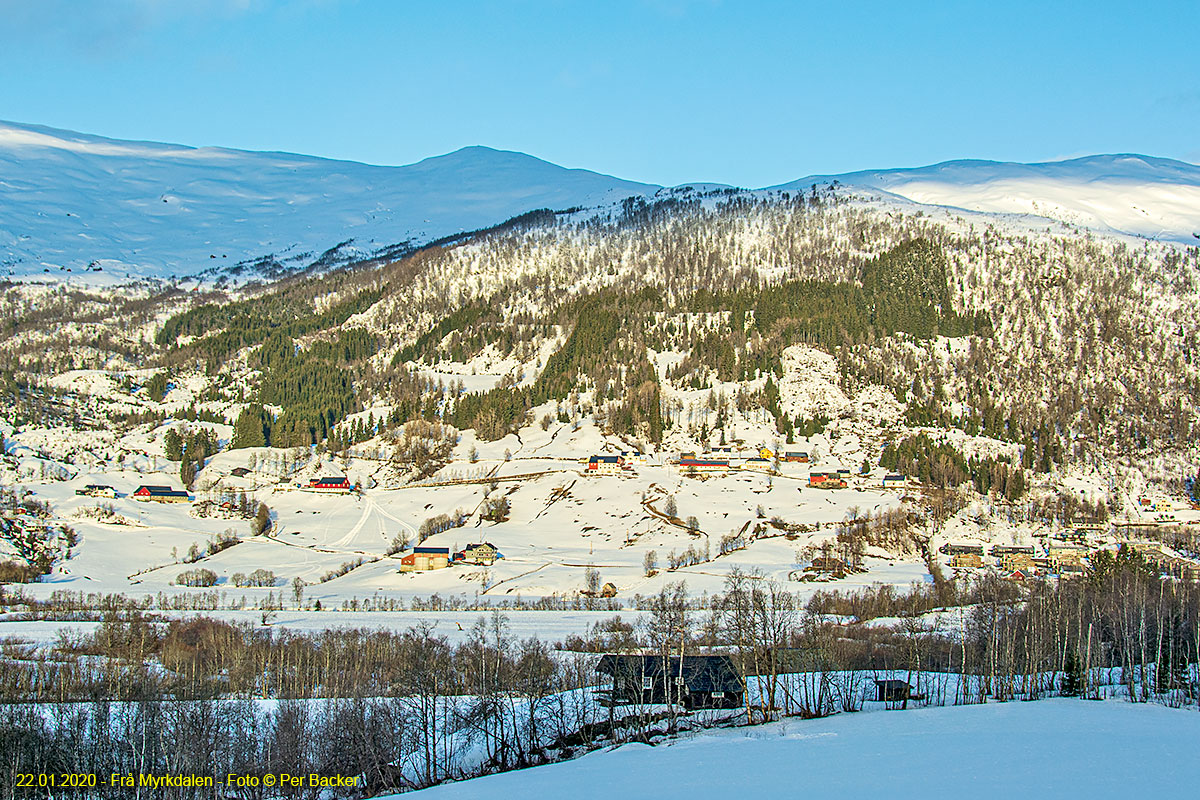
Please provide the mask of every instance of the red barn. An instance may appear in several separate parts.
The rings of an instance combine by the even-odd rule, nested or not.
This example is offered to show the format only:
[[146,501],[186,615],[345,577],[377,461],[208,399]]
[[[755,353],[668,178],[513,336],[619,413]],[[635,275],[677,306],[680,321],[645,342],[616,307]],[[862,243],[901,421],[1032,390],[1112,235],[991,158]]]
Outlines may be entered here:
[[189,497],[187,491],[172,490],[169,486],[151,485],[141,485],[132,494],[133,498],[143,501],[172,502],[189,502]]
[[344,475],[339,477],[323,477],[310,480],[307,488],[312,491],[342,493],[347,493],[351,491],[352,487],[348,480]]

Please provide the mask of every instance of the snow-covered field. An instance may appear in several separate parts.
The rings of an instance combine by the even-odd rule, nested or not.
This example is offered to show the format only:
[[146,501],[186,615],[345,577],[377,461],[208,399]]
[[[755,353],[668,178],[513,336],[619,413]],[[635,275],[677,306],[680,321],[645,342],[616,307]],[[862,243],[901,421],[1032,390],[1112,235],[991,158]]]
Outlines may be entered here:
[[[336,611],[322,612],[285,610],[273,614],[269,623],[271,628],[301,633],[318,633],[325,630],[344,629],[403,631],[420,626],[429,626],[434,634],[456,644],[465,641],[479,622],[490,623],[490,613],[478,611],[386,611],[370,612]],[[509,609],[503,612],[508,634],[519,640],[536,638],[547,643],[559,642],[574,634],[583,634],[591,625],[619,614],[623,622],[636,624],[645,613],[627,609],[619,612],[591,611],[518,611]],[[88,622],[22,621],[11,615],[0,615],[0,638],[40,647],[51,646],[59,640],[60,632],[75,635],[91,633],[100,623]],[[203,613],[207,617],[257,626],[261,624],[261,611],[218,610]],[[194,617],[194,612],[163,612],[162,617]]]
[[707,731],[656,746],[630,744],[565,762],[423,789],[423,797],[466,800],[502,797],[591,799],[679,797],[700,800],[740,797],[892,798],[968,797],[975,798],[1125,798],[1131,796],[1186,796],[1196,781],[1194,745],[1200,735],[1200,713],[1117,701],[1094,702],[1060,699],[840,715],[813,721],[789,720],[757,727]]

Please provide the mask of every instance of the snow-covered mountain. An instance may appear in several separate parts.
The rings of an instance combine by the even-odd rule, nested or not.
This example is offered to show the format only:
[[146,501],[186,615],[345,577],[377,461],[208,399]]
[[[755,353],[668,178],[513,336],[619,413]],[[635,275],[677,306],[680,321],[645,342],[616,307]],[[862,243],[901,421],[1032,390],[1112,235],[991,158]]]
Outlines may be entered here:
[[[0,122],[0,276],[66,278],[95,284],[132,278],[203,275],[211,280],[242,262],[264,260],[291,268],[306,267],[334,248],[332,263],[373,256],[398,243],[420,244],[445,236],[490,226],[530,210],[607,207],[629,196],[651,196],[662,188],[579,169],[564,168],[522,153],[473,146],[406,166],[377,166],[300,155],[117,140],[27,124]],[[1200,167],[1172,160],[1132,155],[1103,155],[1058,162],[1030,164],[959,160],[927,167],[807,177],[771,188],[794,191],[832,182],[885,203],[922,204],[1012,217],[1049,218],[1100,231],[1192,244],[1200,228]],[[249,268],[240,277],[255,277],[260,271]]]
[[88,272],[88,279],[188,275],[270,255],[289,266],[306,266],[328,249],[352,239],[345,255],[367,256],[383,247],[406,241],[417,243],[488,226],[535,208],[593,207],[629,196],[651,194],[659,188],[579,169],[567,169],[521,153],[473,146],[404,167],[378,166],[298,155],[117,140],[32,125],[0,122],[0,275],[78,274],[96,260],[104,273]]
[[1091,156],[1062,161],[1028,164],[963,159],[912,169],[876,170],[804,178],[775,188],[787,190],[807,190],[813,183],[826,184],[835,181],[846,187],[926,205],[944,206],[978,212],[1050,218],[1081,227],[1154,239],[1195,244],[1200,233],[1200,166],[1168,159],[1131,154]]

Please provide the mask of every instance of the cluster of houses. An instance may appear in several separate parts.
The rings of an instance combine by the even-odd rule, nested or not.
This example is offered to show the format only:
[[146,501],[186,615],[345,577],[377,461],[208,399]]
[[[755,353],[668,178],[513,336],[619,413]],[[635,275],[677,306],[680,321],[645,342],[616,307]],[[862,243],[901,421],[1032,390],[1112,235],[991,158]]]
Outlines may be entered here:
[[[709,474],[722,474],[740,470],[755,471],[767,473],[773,472],[775,468],[775,454],[768,448],[762,448],[749,454],[745,454],[731,447],[718,447],[705,454],[699,455],[694,452],[682,452],[675,463],[683,473],[695,476]],[[803,455],[807,462],[807,454]]]
[[1155,542],[1132,542],[1129,546],[1142,555],[1152,565],[1159,569],[1163,574],[1189,581],[1200,581],[1200,563],[1168,554],[1164,552],[1161,545]]
[[983,544],[948,544],[942,546],[941,552],[951,555],[950,566],[959,569],[979,569],[993,566],[998,568],[1006,579],[1020,581],[1039,575],[1053,574],[1063,576],[1082,574],[1085,568],[1084,560],[1090,551],[1086,546],[1073,543],[1050,543],[1046,557],[1037,557],[1034,545],[993,545],[988,551]]
[[622,451],[617,454],[593,454],[584,462],[586,474],[595,475],[616,475],[633,472],[635,466],[647,464],[647,457],[639,451]]
[[[987,553],[983,544],[945,544],[940,549],[942,553],[950,555],[950,567],[964,569],[998,568],[1005,579],[1018,581],[1041,575],[1055,575],[1061,577],[1080,576],[1085,572],[1088,558],[1097,550],[1081,541],[1079,535],[1067,537],[1068,541],[1051,541],[1046,544],[1044,556],[1038,556],[1033,545],[993,545]],[[1129,546],[1143,555],[1147,561],[1166,574],[1186,580],[1200,580],[1200,563],[1165,553],[1160,544],[1153,542],[1132,542]]]
[[410,553],[401,558],[400,572],[419,572],[443,569],[457,563],[490,566],[503,556],[494,545],[488,542],[467,544],[462,550],[452,553],[449,547],[418,546]]

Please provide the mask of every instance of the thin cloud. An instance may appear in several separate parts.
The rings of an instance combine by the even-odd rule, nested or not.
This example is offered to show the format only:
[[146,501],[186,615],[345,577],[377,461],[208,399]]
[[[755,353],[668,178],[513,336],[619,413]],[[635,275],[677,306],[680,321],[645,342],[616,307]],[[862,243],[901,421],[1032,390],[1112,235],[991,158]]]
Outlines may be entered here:
[[184,20],[205,19],[231,19],[265,8],[267,4],[262,0],[106,0],[102,2],[66,0],[0,0],[0,46],[9,49],[54,46],[67,48],[96,57],[115,57],[157,28]]

